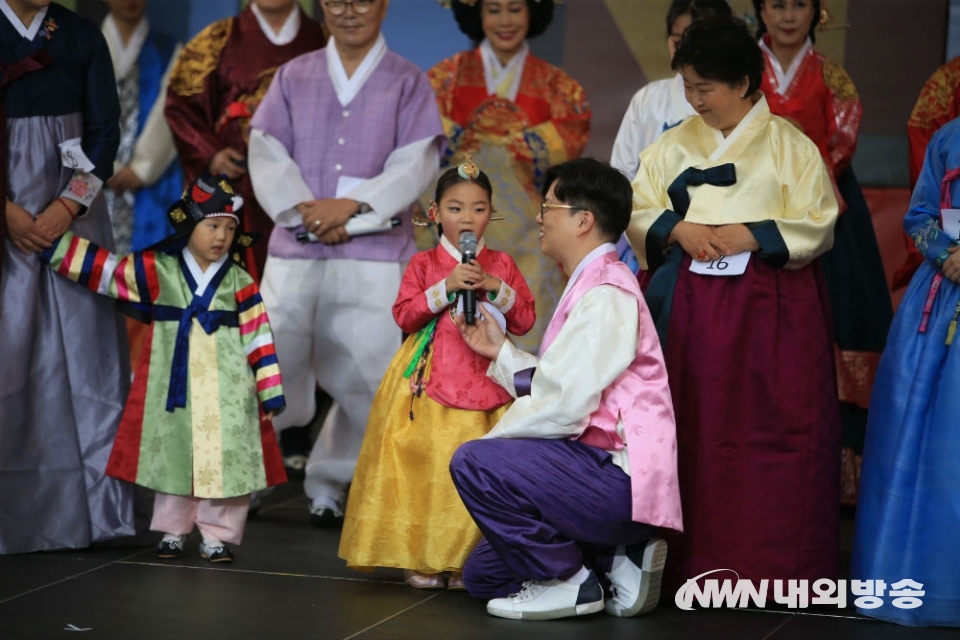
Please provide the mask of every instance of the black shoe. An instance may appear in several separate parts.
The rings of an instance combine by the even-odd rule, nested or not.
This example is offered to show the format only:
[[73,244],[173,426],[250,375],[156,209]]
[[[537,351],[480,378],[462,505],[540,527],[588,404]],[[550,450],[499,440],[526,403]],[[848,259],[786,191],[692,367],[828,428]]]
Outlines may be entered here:
[[217,545],[208,545],[202,541],[199,547],[200,556],[208,560],[213,563],[219,563],[232,562],[234,557],[230,549],[225,545],[221,543]]
[[182,554],[183,548],[183,542],[182,539],[178,541],[162,541],[158,544],[156,552],[158,558],[167,559],[179,558]]
[[305,477],[305,470],[308,460],[309,455],[297,454],[288,456],[284,456],[282,460],[286,474],[289,479],[301,479]]
[[291,427],[281,430],[278,439],[283,461],[288,477],[293,478],[303,478],[305,474],[305,468],[312,446],[310,435],[310,425]]
[[310,513],[310,520],[312,525],[321,528],[342,528],[345,516],[336,514],[336,512],[329,508],[323,508],[317,509],[311,508]]

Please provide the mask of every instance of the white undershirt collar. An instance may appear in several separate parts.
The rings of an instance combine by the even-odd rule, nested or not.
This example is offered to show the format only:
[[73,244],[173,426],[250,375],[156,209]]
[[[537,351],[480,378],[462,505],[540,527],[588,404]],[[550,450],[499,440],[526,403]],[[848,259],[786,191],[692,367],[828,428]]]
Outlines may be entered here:
[[340,56],[335,43],[335,39],[331,36],[326,46],[328,73],[334,86],[338,100],[342,106],[347,106],[360,91],[365,82],[375,69],[388,50],[385,39],[381,31],[378,35],[372,48],[367,53],[352,76],[348,78]]
[[777,84],[775,88],[776,93],[782,96],[786,94],[801,65],[803,60],[813,45],[809,37],[793,59],[788,69],[785,72],[781,67],[780,62],[766,43],[766,38],[760,39],[760,47],[768,58]]
[[492,96],[497,94],[497,89],[503,76],[512,72],[512,78],[505,98],[515,102],[518,93],[526,58],[529,53],[529,47],[525,41],[521,45],[520,49],[506,65],[501,64],[488,40],[484,39],[481,43],[479,48],[484,69],[484,74],[487,93]]
[[300,26],[300,12],[299,7],[295,5],[287,17],[278,34],[274,31],[256,4],[251,3],[251,7],[252,11],[256,17],[261,30],[271,43],[278,46],[282,46],[288,44],[294,40],[298,33]]
[[756,118],[761,111],[767,107],[766,97],[761,94],[761,98],[755,103],[730,134],[724,138],[722,133],[718,130],[714,129],[713,130],[718,142],[718,147],[710,154],[709,159],[711,162],[719,160],[730,147],[744,132]]
[[29,27],[25,27],[9,5],[6,0],[0,0],[0,9],[20,35],[29,41],[33,41],[39,31],[42,24],[46,17],[49,6],[43,8],[37,13]]
[[226,260],[230,259],[230,253],[226,252],[216,261],[210,264],[205,271],[201,269],[196,259],[190,251],[188,247],[184,247],[182,251],[186,264],[197,285],[193,295],[202,296],[210,283]]
[[[455,247],[445,236],[441,236],[440,241],[440,245],[453,257],[460,263],[462,260],[462,255],[458,247]],[[485,246],[483,238],[478,239],[477,251],[477,255],[479,255]]]
[[146,17],[142,18],[132,34],[128,43],[124,44],[120,32],[112,15],[108,14],[105,18],[102,25],[102,31],[108,44],[113,62],[116,79],[124,78],[138,58],[149,31],[149,25]]

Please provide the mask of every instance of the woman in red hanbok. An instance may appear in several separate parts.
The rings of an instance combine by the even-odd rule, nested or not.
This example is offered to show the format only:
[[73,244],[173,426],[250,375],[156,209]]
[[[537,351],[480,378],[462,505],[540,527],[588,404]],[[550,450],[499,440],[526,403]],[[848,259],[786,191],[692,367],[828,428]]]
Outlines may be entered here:
[[861,190],[850,165],[855,151],[863,109],[853,82],[842,68],[812,47],[821,15],[821,0],[754,0],[765,66],[761,88],[773,113],[792,121],[817,145],[829,171],[841,212],[834,233],[834,248],[821,257],[832,311],[838,387],[843,434],[841,473],[841,503],[847,506],[855,505],[870,396],[879,360],[893,315],[891,301],[871,217]]
[[548,0],[484,0],[480,2],[453,1],[452,8],[458,25],[478,46],[437,63],[428,73],[434,89],[449,144],[442,163],[445,167],[459,162],[469,153],[489,174],[494,186],[494,208],[506,214],[506,220],[488,229],[490,244],[509,249],[536,297],[537,325],[518,342],[523,347],[535,351],[563,289],[565,279],[555,262],[540,253],[536,220],[543,178],[548,167],[580,156],[588,140],[591,114],[584,89],[564,71],[530,54],[526,40],[542,33],[551,21],[554,3]]

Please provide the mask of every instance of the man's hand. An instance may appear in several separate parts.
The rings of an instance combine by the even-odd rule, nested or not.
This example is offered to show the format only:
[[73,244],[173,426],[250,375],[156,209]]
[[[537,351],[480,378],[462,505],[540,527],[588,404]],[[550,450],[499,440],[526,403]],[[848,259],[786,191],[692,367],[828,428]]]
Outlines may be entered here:
[[16,247],[28,255],[35,252],[39,252],[51,246],[52,242],[37,225],[31,214],[24,208],[11,201],[6,201],[5,212],[9,236]]
[[125,191],[135,193],[145,186],[143,182],[131,168],[128,166],[122,168],[109,179],[106,181],[106,186],[118,193]]
[[351,238],[344,226],[339,226],[327,230],[318,235],[319,241],[324,244],[333,245],[349,242]]
[[301,214],[304,228],[315,235],[327,244],[335,244],[348,240],[349,236],[344,230],[342,234],[333,234],[329,236],[331,241],[324,240],[328,232],[339,227],[343,227],[352,216],[357,213],[359,206],[356,201],[346,198],[329,198],[325,199],[307,201],[297,205],[296,210]]
[[226,175],[229,179],[237,179],[243,176],[246,172],[245,164],[246,160],[243,154],[230,147],[227,147],[217,152],[211,160],[208,166],[210,173],[215,176],[222,174]]
[[455,324],[467,345],[477,353],[494,361],[507,338],[496,322],[488,320],[484,317],[477,315],[474,326],[467,324],[463,314],[458,314],[454,320]]

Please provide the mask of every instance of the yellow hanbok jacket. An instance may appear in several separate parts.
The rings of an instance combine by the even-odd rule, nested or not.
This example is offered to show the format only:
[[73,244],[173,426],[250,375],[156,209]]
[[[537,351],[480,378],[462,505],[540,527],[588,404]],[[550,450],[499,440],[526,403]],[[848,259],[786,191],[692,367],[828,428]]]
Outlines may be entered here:
[[[666,212],[675,217],[667,189],[677,176],[690,167],[704,169],[733,162],[736,169],[736,184],[721,187],[708,184],[689,187],[690,205],[684,221],[709,225],[774,221],[789,254],[785,268],[800,268],[831,248],[838,207],[828,172],[823,162],[811,162],[811,158],[820,158],[819,149],[805,134],[787,120],[771,114],[765,98],[761,97],[736,128],[726,138],[696,115],[667,131],[640,155],[640,167],[634,181],[634,209],[627,236],[642,268],[650,269],[648,251],[665,249],[647,236],[650,229]],[[779,190],[770,189],[771,182],[781,185]]]

